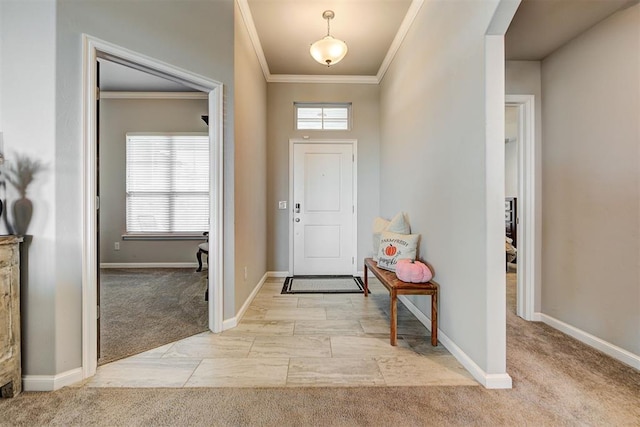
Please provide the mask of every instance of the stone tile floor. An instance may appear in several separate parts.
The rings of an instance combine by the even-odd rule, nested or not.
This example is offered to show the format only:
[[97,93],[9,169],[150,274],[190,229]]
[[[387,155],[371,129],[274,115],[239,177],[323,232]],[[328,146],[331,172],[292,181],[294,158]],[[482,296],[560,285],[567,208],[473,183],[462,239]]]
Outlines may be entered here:
[[84,383],[88,387],[280,387],[315,386],[320,387],[458,385],[479,385],[472,377],[442,345],[429,346],[429,332],[402,304],[398,302],[398,346],[389,345],[389,297],[387,291],[374,279],[370,280],[371,295],[367,298],[360,294],[280,294],[284,279],[270,278],[262,287],[237,327],[218,334],[206,332],[124,359],[99,367],[95,376]]

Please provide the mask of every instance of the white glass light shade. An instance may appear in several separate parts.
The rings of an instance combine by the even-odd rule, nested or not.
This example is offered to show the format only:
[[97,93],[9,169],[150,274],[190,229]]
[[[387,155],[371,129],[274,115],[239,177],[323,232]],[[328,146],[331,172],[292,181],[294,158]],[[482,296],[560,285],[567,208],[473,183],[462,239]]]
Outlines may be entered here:
[[328,35],[312,44],[310,48],[310,54],[316,61],[324,65],[330,66],[336,64],[345,57],[348,50],[346,43],[340,40],[336,39],[329,35]]

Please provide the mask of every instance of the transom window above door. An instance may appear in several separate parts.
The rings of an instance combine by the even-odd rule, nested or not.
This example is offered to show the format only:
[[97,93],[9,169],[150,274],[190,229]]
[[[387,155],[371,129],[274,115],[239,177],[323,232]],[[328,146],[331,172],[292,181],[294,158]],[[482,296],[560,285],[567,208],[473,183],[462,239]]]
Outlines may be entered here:
[[296,130],[350,130],[351,126],[351,103],[308,103],[294,102],[295,116],[295,126]]
[[207,134],[196,133],[182,134],[153,134],[127,133],[126,139],[126,235],[200,235],[209,228],[209,139]]

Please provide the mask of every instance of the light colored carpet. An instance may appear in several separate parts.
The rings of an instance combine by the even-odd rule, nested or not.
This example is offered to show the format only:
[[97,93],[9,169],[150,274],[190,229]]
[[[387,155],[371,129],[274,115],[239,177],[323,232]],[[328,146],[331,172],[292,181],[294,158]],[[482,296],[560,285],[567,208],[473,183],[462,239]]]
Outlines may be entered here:
[[98,362],[101,365],[179,340],[207,330],[208,308],[204,296],[206,288],[206,273],[198,273],[191,269],[102,269],[101,274],[101,284],[100,289],[101,325],[100,329],[101,353]]
[[50,393],[24,393],[13,399],[0,399],[0,425],[14,426],[53,425],[138,426],[158,425],[181,426],[414,426],[434,425],[439,426],[519,426],[523,425],[570,426],[640,426],[640,372],[617,361],[543,324],[527,322],[515,316],[511,306],[507,313],[507,365],[514,384],[512,390],[487,390],[481,387],[437,387],[316,388],[212,389],[101,389],[81,387],[66,388]]

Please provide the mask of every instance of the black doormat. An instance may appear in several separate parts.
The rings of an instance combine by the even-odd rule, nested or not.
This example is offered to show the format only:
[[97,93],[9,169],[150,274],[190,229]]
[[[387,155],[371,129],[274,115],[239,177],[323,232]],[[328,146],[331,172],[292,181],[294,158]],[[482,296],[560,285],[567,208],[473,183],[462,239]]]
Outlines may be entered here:
[[281,294],[312,294],[355,293],[364,293],[364,286],[361,278],[352,276],[290,276],[285,279],[284,285]]

